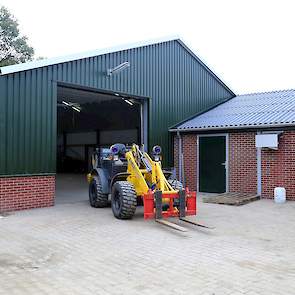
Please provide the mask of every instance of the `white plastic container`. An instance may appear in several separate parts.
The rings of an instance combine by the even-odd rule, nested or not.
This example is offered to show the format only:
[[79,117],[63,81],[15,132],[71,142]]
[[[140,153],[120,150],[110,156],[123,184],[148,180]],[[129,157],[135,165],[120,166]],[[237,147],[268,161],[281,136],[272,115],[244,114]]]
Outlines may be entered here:
[[286,189],[283,187],[276,187],[274,190],[274,199],[275,203],[281,204],[286,202]]

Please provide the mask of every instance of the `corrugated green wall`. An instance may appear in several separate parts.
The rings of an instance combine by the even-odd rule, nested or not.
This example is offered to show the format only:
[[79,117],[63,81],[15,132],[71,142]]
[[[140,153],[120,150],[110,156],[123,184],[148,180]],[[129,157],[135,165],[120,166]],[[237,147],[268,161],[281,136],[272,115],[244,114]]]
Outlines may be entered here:
[[[6,75],[0,77],[0,175],[55,173],[56,141],[56,90],[58,82],[71,83],[89,87],[133,94],[150,98],[149,133],[149,145],[160,144],[165,152],[163,156],[167,159],[171,151],[168,133],[168,128],[174,124],[233,95],[223,84],[183,47],[182,43],[177,40],[103,55]],[[106,75],[106,70],[125,61],[129,61],[131,67],[111,77]]]

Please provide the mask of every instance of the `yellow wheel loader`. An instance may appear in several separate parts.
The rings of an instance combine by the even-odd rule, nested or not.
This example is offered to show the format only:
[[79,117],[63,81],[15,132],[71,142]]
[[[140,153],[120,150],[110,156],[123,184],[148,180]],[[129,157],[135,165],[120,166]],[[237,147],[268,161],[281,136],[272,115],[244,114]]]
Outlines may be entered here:
[[196,215],[196,192],[191,192],[187,189],[184,189],[180,182],[170,177],[172,173],[162,169],[161,164],[161,147],[155,146],[151,157],[145,152],[138,145],[134,144],[130,147],[120,144],[116,144],[107,149],[97,149],[92,156],[92,170],[87,176],[89,184],[89,197],[90,205],[97,208],[107,206],[110,196],[112,210],[115,217],[119,219],[131,219],[134,215],[138,204],[143,204],[144,208],[144,219],[154,218],[159,222],[179,230],[184,229],[180,226],[163,219],[167,217],[177,217],[181,220],[200,226],[203,226],[184,218],[188,215]]

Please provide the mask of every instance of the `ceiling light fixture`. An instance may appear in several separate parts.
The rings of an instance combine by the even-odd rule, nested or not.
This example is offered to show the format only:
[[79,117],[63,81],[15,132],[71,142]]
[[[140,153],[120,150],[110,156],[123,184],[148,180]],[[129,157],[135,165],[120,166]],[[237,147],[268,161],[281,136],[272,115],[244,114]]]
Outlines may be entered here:
[[80,111],[82,110],[77,107],[72,106],[72,109],[78,112],[82,112]]
[[79,104],[77,103],[75,103],[67,102],[63,100],[62,103],[63,104],[69,107],[78,112],[81,112],[81,108]]
[[63,101],[61,102],[67,106],[72,106],[70,104],[65,101]]
[[132,106],[133,106],[133,103],[130,101],[126,99],[124,99],[125,102]]

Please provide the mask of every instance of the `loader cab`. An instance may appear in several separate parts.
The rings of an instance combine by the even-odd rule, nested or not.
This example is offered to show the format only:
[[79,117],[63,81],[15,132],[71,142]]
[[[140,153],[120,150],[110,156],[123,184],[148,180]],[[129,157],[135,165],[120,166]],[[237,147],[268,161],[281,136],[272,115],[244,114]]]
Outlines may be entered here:
[[[92,158],[92,165],[93,169],[103,169],[108,176],[108,179],[111,180],[116,174],[121,173],[127,172],[127,161],[125,157],[126,146],[121,144],[118,147],[118,143],[109,147],[104,147],[95,149],[97,150],[93,153]],[[117,147],[117,150],[115,150],[115,147]]]

